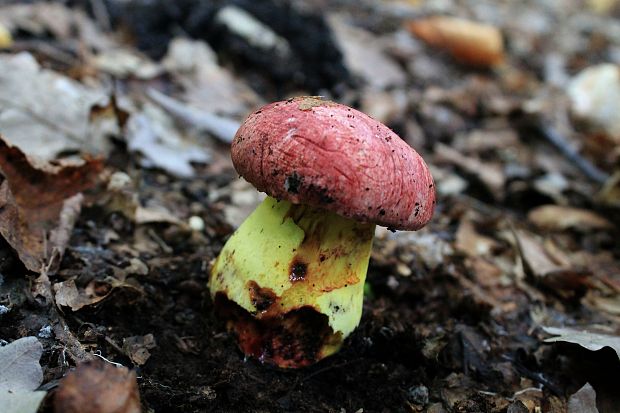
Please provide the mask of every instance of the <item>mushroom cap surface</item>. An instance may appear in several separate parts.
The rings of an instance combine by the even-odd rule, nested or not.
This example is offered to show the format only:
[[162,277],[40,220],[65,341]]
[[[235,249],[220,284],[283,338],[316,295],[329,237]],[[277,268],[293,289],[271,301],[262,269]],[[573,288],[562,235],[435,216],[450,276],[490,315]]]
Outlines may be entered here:
[[237,172],[258,189],[277,199],[285,199],[297,204],[306,204],[326,209],[356,221],[373,223],[393,229],[415,230],[424,226],[432,217],[435,201],[434,183],[428,167],[420,155],[385,125],[350,107],[314,97],[300,97],[269,104],[250,114],[237,132],[231,146],[232,159]]

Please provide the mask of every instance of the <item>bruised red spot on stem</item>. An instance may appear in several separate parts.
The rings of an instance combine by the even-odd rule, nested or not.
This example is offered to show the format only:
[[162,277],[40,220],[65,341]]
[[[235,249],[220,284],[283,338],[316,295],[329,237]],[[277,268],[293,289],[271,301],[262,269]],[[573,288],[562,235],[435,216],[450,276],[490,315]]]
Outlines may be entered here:
[[295,309],[283,314],[272,315],[266,314],[259,318],[252,315],[221,293],[215,295],[215,307],[220,316],[227,320],[228,329],[236,335],[240,349],[247,355],[253,356],[262,362],[271,363],[283,368],[297,368],[312,365],[325,356],[322,348],[341,342],[342,338],[339,332],[335,334],[328,324],[327,316],[319,313],[311,307],[307,306]]
[[278,298],[274,291],[268,288],[262,288],[254,281],[249,281],[247,284],[251,301],[257,311],[262,312],[266,311],[275,303]]
[[291,282],[303,281],[306,277],[308,269],[308,264],[298,259],[294,259],[290,267],[289,278]]

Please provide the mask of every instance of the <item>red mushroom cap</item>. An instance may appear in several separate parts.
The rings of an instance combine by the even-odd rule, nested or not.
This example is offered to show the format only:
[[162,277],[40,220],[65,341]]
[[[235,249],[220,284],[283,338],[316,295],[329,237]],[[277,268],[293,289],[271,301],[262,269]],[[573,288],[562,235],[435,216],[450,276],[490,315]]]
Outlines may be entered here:
[[285,199],[297,204],[306,204],[322,208],[361,222],[371,222],[394,229],[414,230],[423,227],[432,217],[435,200],[434,184],[429,169],[420,155],[385,125],[356,110],[343,105],[313,97],[299,97],[290,100],[268,104],[250,115],[237,132],[231,146],[232,160],[237,171],[258,189],[277,199]]

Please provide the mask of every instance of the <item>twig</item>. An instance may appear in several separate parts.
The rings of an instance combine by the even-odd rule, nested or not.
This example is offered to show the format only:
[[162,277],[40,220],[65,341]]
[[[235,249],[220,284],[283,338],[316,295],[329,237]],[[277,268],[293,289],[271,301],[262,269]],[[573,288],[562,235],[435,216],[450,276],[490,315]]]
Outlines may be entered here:
[[586,159],[580,155],[576,149],[567,141],[565,137],[561,134],[553,127],[539,122],[538,126],[543,136],[560,151],[563,155],[589,178],[598,183],[604,183],[610,177],[606,173],[602,171]]
[[35,39],[23,40],[15,41],[10,48],[11,51],[16,53],[22,51],[32,51],[41,55],[43,55],[48,59],[60,64],[70,67],[75,66],[79,64],[79,59],[75,55],[76,52],[68,46],[64,50],[57,42],[43,41]]
[[147,91],[147,96],[176,118],[201,130],[208,132],[221,141],[225,143],[231,143],[240,124],[237,121],[193,108],[178,101],[150,87]]
[[105,5],[102,0],[90,0],[90,2],[93,12],[95,18],[100,27],[106,31],[111,31],[111,23],[109,14],[107,9]]
[[125,354],[122,348],[118,346],[114,340],[108,336],[105,336],[104,338],[107,343],[111,345],[111,347],[115,349],[120,355],[125,355]]
[[64,344],[66,350],[75,363],[92,358],[92,355],[85,351],[79,341],[71,332],[60,313],[56,305],[50,281],[44,265],[41,270],[39,278],[35,281],[36,285],[36,292],[40,295],[44,297],[50,306],[50,314],[52,318],[57,320],[57,324],[54,327],[54,333],[57,339]]

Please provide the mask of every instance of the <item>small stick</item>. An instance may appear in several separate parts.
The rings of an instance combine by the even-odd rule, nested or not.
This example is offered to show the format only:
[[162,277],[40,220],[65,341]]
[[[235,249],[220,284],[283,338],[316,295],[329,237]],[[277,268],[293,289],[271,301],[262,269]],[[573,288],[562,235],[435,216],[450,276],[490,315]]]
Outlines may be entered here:
[[110,17],[107,9],[105,5],[102,0],[90,0],[91,7],[96,20],[102,29],[106,31],[110,31],[112,27]]
[[571,162],[589,178],[594,181],[600,184],[604,183],[610,177],[606,173],[599,169],[589,161],[580,155],[576,149],[568,142],[564,136],[551,126],[545,125],[541,121],[538,126],[543,136],[561,152],[563,156],[567,158]]
[[176,118],[201,130],[208,132],[221,141],[225,143],[231,143],[240,124],[237,121],[193,108],[150,87],[147,91],[147,96]]

